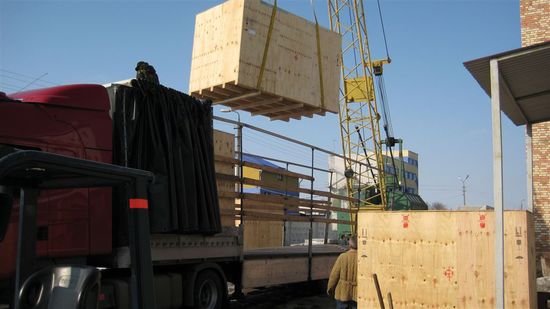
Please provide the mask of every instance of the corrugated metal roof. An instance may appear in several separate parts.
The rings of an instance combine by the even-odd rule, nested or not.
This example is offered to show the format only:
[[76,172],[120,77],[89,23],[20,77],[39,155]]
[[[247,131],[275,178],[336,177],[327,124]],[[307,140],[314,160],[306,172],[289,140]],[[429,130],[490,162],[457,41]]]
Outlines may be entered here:
[[464,65],[490,97],[490,60],[497,58],[501,77],[500,83],[501,95],[501,110],[517,125],[550,121],[550,41],[501,53],[466,62]]

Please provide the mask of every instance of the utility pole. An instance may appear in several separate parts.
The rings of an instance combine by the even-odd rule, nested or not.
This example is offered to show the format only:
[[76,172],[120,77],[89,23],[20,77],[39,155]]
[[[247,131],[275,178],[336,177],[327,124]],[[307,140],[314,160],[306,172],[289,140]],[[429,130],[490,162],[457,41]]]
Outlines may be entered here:
[[467,176],[463,179],[460,177],[457,178],[462,182],[462,188],[463,202],[463,206],[467,205],[466,204],[466,188],[465,183],[466,181],[469,177],[469,175],[465,175]]

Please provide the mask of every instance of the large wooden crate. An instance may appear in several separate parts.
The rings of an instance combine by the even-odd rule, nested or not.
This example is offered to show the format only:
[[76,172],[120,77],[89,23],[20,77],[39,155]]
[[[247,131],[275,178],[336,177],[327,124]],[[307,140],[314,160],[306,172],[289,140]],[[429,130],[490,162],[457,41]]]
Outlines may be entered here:
[[[379,308],[378,301],[372,278],[373,273],[377,273],[384,296],[391,291],[394,308],[495,308],[494,237],[494,212],[432,211],[419,211],[417,212],[363,212],[359,214],[358,238],[359,242],[358,267],[358,300],[359,308]],[[505,308],[536,308],[534,233],[531,214],[524,211],[506,211],[504,217],[505,231]]]
[[[260,88],[257,87],[269,30],[273,6],[258,0],[230,0],[196,16],[189,91],[192,95],[213,100],[235,109],[247,110],[254,115],[261,115],[269,117],[273,120],[285,120],[329,112],[338,112],[338,94],[339,90],[341,41],[339,34],[319,27],[319,50],[317,43],[316,24],[280,9],[276,11]],[[322,54],[318,58],[318,49]]]

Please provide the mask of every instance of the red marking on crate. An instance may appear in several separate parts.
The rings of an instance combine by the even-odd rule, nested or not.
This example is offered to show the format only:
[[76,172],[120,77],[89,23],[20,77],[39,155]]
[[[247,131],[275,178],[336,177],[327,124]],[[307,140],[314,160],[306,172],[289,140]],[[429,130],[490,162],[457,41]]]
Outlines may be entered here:
[[129,205],[131,209],[148,209],[148,200],[146,199],[130,199],[129,201]]
[[409,224],[409,215],[402,215],[402,220],[403,228],[408,228]]
[[482,214],[483,215],[479,215],[479,222],[480,228],[485,228],[486,226],[486,221],[485,223],[486,218],[486,215]]
[[452,268],[453,267],[447,267],[444,271],[443,273],[445,277],[447,277],[449,281],[450,281],[453,276],[454,276],[454,272]]

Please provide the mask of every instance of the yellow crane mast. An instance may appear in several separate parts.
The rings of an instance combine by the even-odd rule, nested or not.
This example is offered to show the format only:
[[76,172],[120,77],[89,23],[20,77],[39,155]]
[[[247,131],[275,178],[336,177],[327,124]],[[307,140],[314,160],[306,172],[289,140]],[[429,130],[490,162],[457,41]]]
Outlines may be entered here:
[[[386,191],[384,171],[384,163],[382,151],[382,142],[379,123],[380,115],[378,111],[377,98],[374,85],[374,78],[382,74],[383,65],[389,62],[389,58],[384,60],[372,60],[369,45],[363,0],[328,0],[328,9],[331,30],[338,32],[342,37],[340,103],[339,118],[346,180],[348,197],[359,200],[355,205],[349,205],[351,209],[365,208],[378,209],[384,209],[386,204]],[[367,168],[354,162],[354,160],[366,163]],[[355,215],[352,215],[351,221],[355,221]]]

